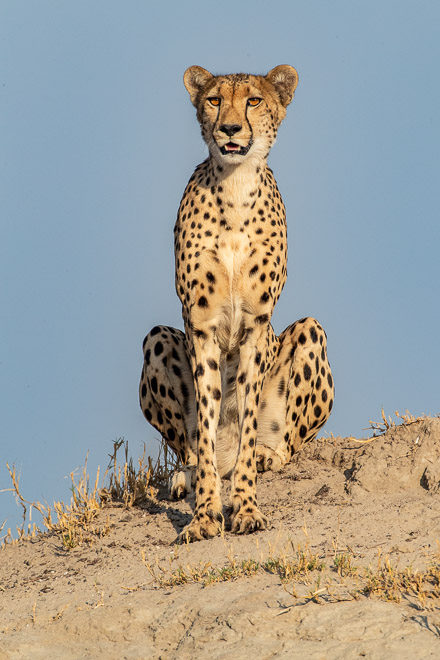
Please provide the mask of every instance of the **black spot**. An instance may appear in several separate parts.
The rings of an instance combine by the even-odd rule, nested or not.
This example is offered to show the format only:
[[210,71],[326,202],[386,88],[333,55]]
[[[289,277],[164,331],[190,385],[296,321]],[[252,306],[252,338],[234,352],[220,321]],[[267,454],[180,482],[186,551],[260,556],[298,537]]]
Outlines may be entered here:
[[296,398],[296,402],[295,402],[297,407],[299,407],[302,403],[302,398],[303,397],[299,396]]
[[196,368],[195,375],[198,376],[203,376],[205,372],[203,365],[199,363]]
[[166,395],[166,390],[163,384],[161,384],[159,388],[160,393],[162,397],[165,397]]
[[322,412],[322,410],[320,406],[318,404],[314,409],[314,413],[315,417],[319,418],[321,416]]
[[208,281],[212,284],[214,284],[216,281],[215,277],[212,273],[208,271],[206,275]]
[[209,404],[208,403],[206,396],[202,396],[201,401],[201,402],[205,407]]
[[280,426],[278,422],[274,421],[271,424],[271,430],[275,433],[279,431],[280,430]]
[[145,353],[145,361],[146,365],[149,365],[150,363],[151,350],[149,348]]
[[257,352],[255,359],[255,363],[258,365],[260,364],[261,360],[261,352]]
[[161,332],[161,327],[160,326],[156,326],[150,331],[150,335],[153,336]]
[[214,399],[216,400],[220,400],[221,398],[221,393],[219,389],[217,388],[215,388],[212,393]]
[[304,377],[306,381],[310,380],[311,376],[311,370],[310,366],[306,363],[304,366],[303,373],[304,371]]
[[165,414],[168,419],[171,419],[172,417],[172,413],[169,409],[165,409]]
[[263,324],[268,322],[269,318],[269,316],[268,314],[265,314],[258,316],[255,318],[255,322],[259,324]]
[[156,377],[153,377],[150,382],[151,386],[152,389],[154,393],[157,393],[158,389],[158,385]]
[[282,377],[278,385],[278,395],[281,396],[284,394],[285,386],[285,379],[283,378]]
[[144,412],[146,418],[150,423],[152,419],[152,414],[150,410],[146,409]]
[[159,424],[162,425],[163,423],[163,417],[160,411],[157,414],[157,419]]
[[306,335],[305,337],[304,333],[301,333],[298,340],[300,344],[304,345],[306,342]]
[[326,390],[323,390],[321,395],[322,401],[325,403],[326,402],[328,397],[327,392]]
[[333,406],[333,400],[331,399],[329,403],[329,411],[331,411]]
[[307,433],[307,429],[305,425],[301,425],[300,429],[299,430],[299,434],[302,439],[304,439]]
[[333,382],[331,374],[329,373],[327,376],[327,380],[330,387],[334,386],[333,385]]
[[261,297],[260,300],[261,303],[267,303],[270,297],[268,293],[266,292],[264,292]]
[[317,343],[318,339],[318,336],[315,328],[313,326],[310,330],[310,336],[313,342],[313,343]]
[[246,373],[244,372],[242,372],[238,378],[238,382],[241,384],[244,384],[246,380]]
[[208,359],[207,362],[208,366],[213,370],[217,370],[218,369],[218,365],[216,361],[212,359]]
[[252,276],[256,274],[259,269],[259,268],[258,264],[255,264],[251,269],[249,272],[249,275]]
[[208,307],[208,302],[205,296],[201,296],[198,301],[198,306],[204,308]]
[[159,356],[163,351],[163,346],[162,342],[158,341],[154,348],[154,352],[156,356]]
[[298,387],[301,381],[301,377],[300,374],[296,374],[294,381],[295,386]]
[[145,382],[142,386],[141,393],[142,398],[145,398],[147,393],[147,388]]
[[181,372],[180,368],[176,365],[172,365],[172,370],[177,377],[181,377]]

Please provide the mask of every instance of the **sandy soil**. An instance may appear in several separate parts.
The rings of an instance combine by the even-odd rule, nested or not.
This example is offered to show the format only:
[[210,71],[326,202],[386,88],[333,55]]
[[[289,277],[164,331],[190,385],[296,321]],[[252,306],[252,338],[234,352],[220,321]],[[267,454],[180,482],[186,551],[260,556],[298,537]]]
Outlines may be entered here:
[[[397,571],[409,566],[420,570],[439,559],[440,519],[440,419],[436,418],[396,427],[365,445],[344,438],[316,441],[297,456],[294,462],[278,474],[266,473],[259,477],[259,504],[271,523],[266,531],[240,538],[227,532],[221,537],[175,548],[174,538],[190,518],[192,501],[168,502],[163,493],[145,509],[108,506],[99,514],[102,525],[108,516],[111,532],[92,544],[65,551],[59,537],[53,533],[3,549],[0,553],[0,658],[163,658],[306,658],[329,659],[440,658],[440,597],[429,598],[424,604],[414,595],[404,595],[399,603],[361,593],[365,580],[364,567],[386,565],[387,557]],[[179,566],[188,575],[208,562],[216,569],[252,558],[260,562],[297,553],[299,544],[302,551],[319,558],[326,568],[311,570],[284,584],[279,574],[261,570],[252,575],[209,584],[200,581],[171,586]],[[355,570],[342,576],[334,569],[336,555],[349,556]],[[150,563],[158,579],[154,579],[144,562]]]

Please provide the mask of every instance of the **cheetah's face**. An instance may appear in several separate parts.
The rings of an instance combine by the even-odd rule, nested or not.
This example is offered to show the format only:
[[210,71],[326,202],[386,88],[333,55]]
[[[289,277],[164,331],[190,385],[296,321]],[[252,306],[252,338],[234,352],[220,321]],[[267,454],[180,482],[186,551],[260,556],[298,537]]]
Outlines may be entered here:
[[292,100],[298,80],[297,72],[292,66],[282,65],[270,71],[266,77],[242,74],[215,76],[199,66],[190,67],[184,74],[184,83],[196,108],[204,139],[207,144],[212,157],[219,161],[237,165],[252,155],[265,159],[275,140],[278,128],[285,115],[287,106]]

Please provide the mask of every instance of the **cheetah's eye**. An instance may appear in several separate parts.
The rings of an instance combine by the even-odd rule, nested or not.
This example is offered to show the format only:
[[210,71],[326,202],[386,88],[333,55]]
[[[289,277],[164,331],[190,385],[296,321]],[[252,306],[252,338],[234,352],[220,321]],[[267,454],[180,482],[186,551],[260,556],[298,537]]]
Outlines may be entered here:
[[220,105],[220,98],[218,97],[211,97],[207,99],[212,106],[217,107]]
[[252,107],[256,107],[257,106],[261,103],[262,99],[257,97],[253,97],[248,99],[247,104]]

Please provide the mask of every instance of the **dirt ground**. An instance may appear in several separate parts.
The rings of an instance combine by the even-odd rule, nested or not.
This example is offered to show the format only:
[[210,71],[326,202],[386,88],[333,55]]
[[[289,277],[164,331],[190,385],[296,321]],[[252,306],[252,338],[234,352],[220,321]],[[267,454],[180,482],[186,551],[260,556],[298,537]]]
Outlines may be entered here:
[[[193,501],[169,502],[163,493],[143,509],[111,505],[99,512],[97,524],[108,520],[108,535],[66,551],[59,536],[53,533],[5,547],[0,551],[0,658],[126,659],[247,658],[331,659],[440,658],[440,545],[440,418],[430,418],[394,428],[365,444],[345,438],[314,441],[280,472],[259,475],[258,494],[260,507],[271,523],[265,531],[242,537],[226,532],[221,536],[189,545],[174,546],[175,537],[190,518]],[[408,585],[434,566],[429,579],[419,590]]]

